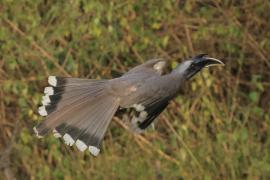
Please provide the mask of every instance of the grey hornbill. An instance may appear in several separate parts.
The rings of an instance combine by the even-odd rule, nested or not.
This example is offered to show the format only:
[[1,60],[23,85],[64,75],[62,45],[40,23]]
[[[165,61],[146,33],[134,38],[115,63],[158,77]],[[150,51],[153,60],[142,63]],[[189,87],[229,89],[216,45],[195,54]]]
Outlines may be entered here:
[[156,59],[150,60],[145,63],[135,67],[118,78],[107,80],[101,80],[74,78],[50,76],[48,79],[50,86],[45,88],[41,107],[39,107],[39,114],[47,118],[33,129],[37,136],[41,137],[52,130],[55,137],[63,137],[65,143],[71,146],[75,144],[81,152],[87,149],[94,155],[97,156],[100,150],[100,146],[105,133],[112,118],[118,109],[133,108],[138,114],[131,119],[132,128],[136,130],[143,130],[149,126],[154,120],[166,107],[170,100],[174,98],[184,82],[188,80],[203,68],[215,65],[224,65],[220,60],[209,57],[204,53],[187,60],[180,64],[171,72],[167,74],[163,74],[166,62],[161,59]]

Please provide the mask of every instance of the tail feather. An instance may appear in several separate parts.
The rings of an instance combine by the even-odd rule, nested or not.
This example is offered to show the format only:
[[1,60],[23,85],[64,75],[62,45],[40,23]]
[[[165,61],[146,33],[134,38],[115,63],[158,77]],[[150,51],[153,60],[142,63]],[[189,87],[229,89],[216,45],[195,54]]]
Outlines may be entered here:
[[46,95],[43,99],[43,106],[39,108],[40,115],[47,116],[46,120],[42,122],[34,128],[36,134],[40,137],[52,130],[56,137],[63,137],[66,144],[71,145],[75,144],[83,152],[87,147],[94,156],[98,154],[100,145],[109,124],[114,114],[117,110],[119,106],[119,100],[106,92],[106,86],[109,80],[93,80],[73,78],[66,78],[51,76],[49,78],[49,84],[54,87],[46,87],[44,91]]
[[103,80],[89,79],[77,78],[65,77],[53,76],[49,76],[48,81],[49,84],[54,87],[59,87],[68,86],[66,85],[71,86],[80,86],[84,84],[98,83],[102,83],[108,80]]
[[73,78],[69,78],[50,76],[48,82],[54,87],[46,87],[44,90],[45,96],[43,96],[43,98],[42,102],[43,106],[53,106],[50,109],[52,113],[52,109],[55,110],[57,104],[57,108],[59,108],[66,105],[67,104],[77,100],[80,98],[86,98],[86,96],[93,96],[98,93],[104,89],[104,85],[109,81],[107,80],[99,80],[85,79]]
[[64,93],[49,96],[45,95],[43,99],[43,106],[51,106],[53,110],[58,110],[62,108],[62,107],[66,107],[66,106],[79,100],[84,99],[90,96],[96,96],[99,92],[103,90],[104,87],[99,87],[99,89],[90,90],[91,88],[91,86],[89,86],[88,89],[77,90],[66,92],[62,92]]
[[[97,117],[98,115],[103,113],[103,110],[105,109],[99,109],[102,108],[102,103],[106,103],[101,101],[105,99],[98,99],[97,101],[93,100],[92,104],[90,104],[86,107],[88,108],[83,108],[79,109],[76,113],[72,113],[74,114],[68,116],[68,121],[65,122],[56,127],[56,130],[60,132],[63,136],[66,133],[72,134],[72,136],[75,140],[81,133],[84,133],[85,129],[98,119]],[[98,112],[98,110],[102,111],[102,112]],[[62,118],[65,119],[66,117]]]
[[[114,103],[115,99],[111,98],[112,99],[108,99],[107,104],[105,105],[103,110],[107,111],[106,112],[101,114],[101,117],[97,118],[97,119],[94,123],[94,120],[85,132],[92,133],[92,134],[94,141],[91,141],[91,137],[89,140],[88,138],[87,144],[90,145],[98,147],[100,146],[101,140],[104,136],[110,122],[111,121],[105,121],[105,119],[112,119],[113,116],[117,110],[119,106],[118,103]],[[98,121],[98,119],[103,119],[103,121]],[[95,122],[97,124],[94,126]]]

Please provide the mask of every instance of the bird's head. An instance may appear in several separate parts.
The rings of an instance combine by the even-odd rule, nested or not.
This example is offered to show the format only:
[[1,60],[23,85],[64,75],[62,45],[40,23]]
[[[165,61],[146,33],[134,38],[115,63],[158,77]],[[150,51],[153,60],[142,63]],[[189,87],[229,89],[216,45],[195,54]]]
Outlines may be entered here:
[[185,79],[189,79],[192,77],[203,68],[205,67],[214,66],[223,65],[225,64],[221,61],[217,59],[213,58],[207,56],[207,54],[200,54],[190,59],[185,61],[177,66],[177,68],[173,71],[175,72],[183,75]]

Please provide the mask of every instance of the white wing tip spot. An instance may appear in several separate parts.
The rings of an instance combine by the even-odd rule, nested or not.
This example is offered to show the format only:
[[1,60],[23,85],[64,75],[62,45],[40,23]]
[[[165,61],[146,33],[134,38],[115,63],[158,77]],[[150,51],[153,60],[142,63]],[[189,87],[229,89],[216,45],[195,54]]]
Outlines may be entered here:
[[142,133],[144,130],[139,127],[139,123],[141,123],[147,118],[148,114],[146,111],[141,111],[138,118],[137,116],[136,118],[136,116],[132,118],[131,123],[131,128],[134,132],[138,133]]
[[136,110],[136,111],[140,112],[144,110],[145,108],[143,105],[139,104],[134,104],[133,106]]
[[147,118],[148,113],[145,111],[141,111],[139,115],[139,119],[140,117],[143,121],[144,120]]
[[141,133],[145,131],[139,127],[137,123],[131,123],[130,128],[132,131],[132,132],[140,134]]

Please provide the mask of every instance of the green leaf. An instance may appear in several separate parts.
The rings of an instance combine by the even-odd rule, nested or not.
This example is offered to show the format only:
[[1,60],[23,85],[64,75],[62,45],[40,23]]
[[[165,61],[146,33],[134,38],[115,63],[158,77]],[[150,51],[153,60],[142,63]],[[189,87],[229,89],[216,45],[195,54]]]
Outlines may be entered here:
[[255,91],[249,93],[249,98],[251,101],[256,103],[258,101],[259,97],[259,93]]

